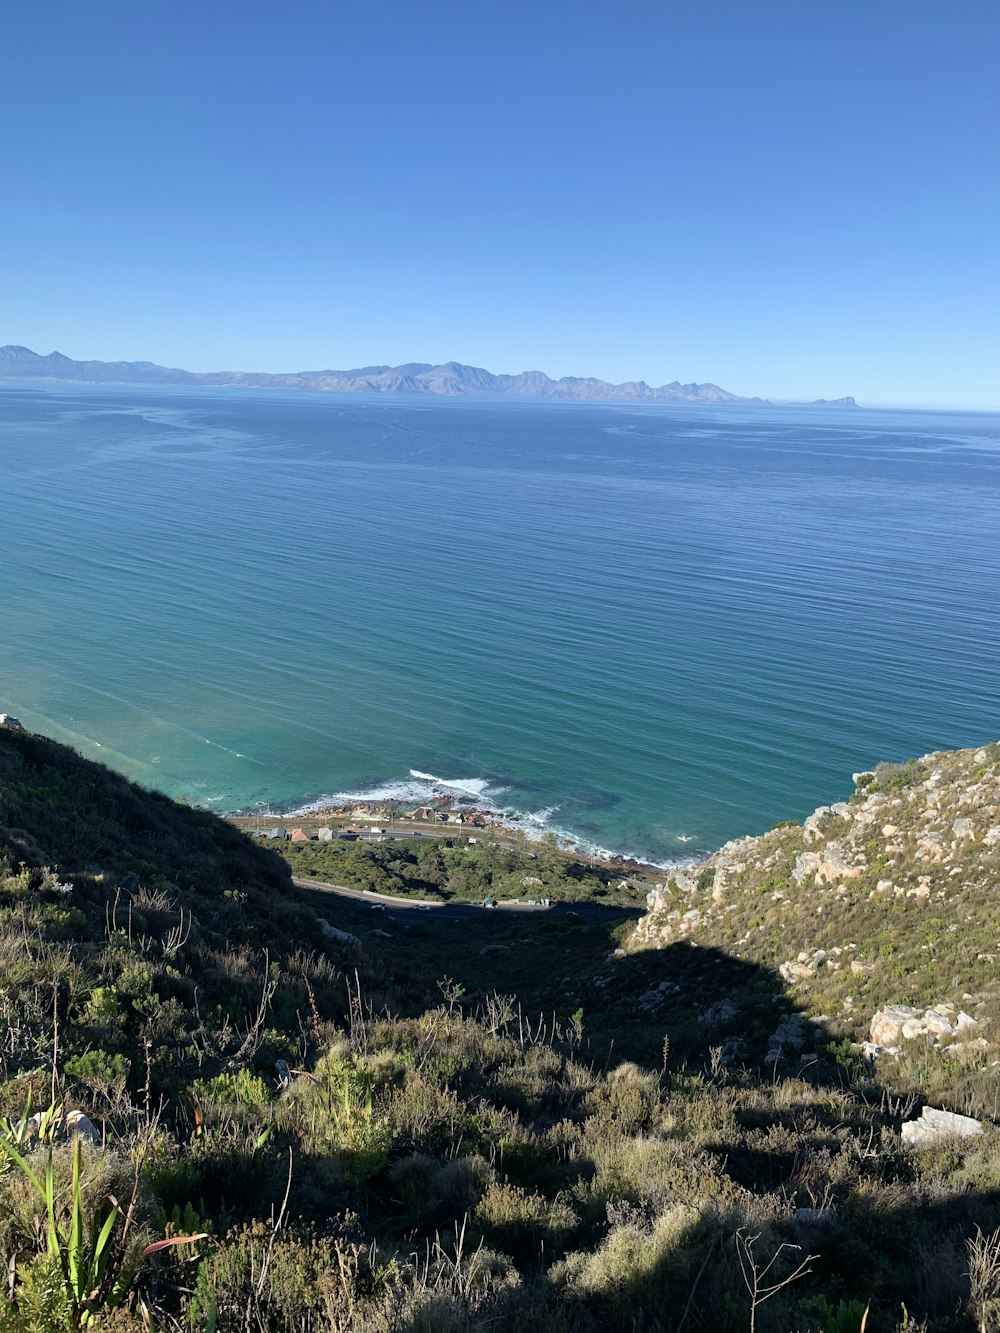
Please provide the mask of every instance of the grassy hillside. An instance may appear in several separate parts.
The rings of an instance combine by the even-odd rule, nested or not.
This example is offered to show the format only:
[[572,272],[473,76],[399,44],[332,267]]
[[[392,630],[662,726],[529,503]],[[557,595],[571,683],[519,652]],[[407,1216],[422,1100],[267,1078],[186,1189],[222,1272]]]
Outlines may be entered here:
[[[727,955],[778,972],[795,1003],[833,1039],[858,1043],[870,1037],[900,1054],[877,1056],[881,1073],[957,1104],[953,1108],[996,1117],[1000,1112],[1000,972],[1000,744],[944,753],[858,775],[849,799],[818,810],[801,825],[779,826],[763,837],[730,843],[705,865],[677,875],[649,897],[650,910],[634,934],[630,947],[660,949],[678,942],[724,950]],[[876,1015],[892,1004],[914,1008],[918,1022],[930,1009],[946,1021],[906,1037]],[[717,1030],[718,1038],[738,1040],[742,1024],[738,1007]],[[672,1017],[670,996],[664,996],[654,1008],[668,1023]]]
[[[848,1040],[885,999],[964,1003],[988,1041],[992,994],[983,943],[992,906],[996,748],[877,774],[844,810],[725,850],[714,864],[664,886],[637,932],[623,910],[536,921],[488,911],[472,920],[389,922],[358,904],[293,889],[286,863],[219,820],[148,793],[42,737],[0,731],[0,1110],[11,1118],[0,1134],[0,1249],[8,1276],[0,1333],[79,1328],[285,1331],[646,1333],[858,1331],[877,1333],[1000,1329],[1000,1203],[996,1130],[915,1153],[901,1143],[900,1128],[932,1086],[936,1104],[991,1117],[992,1048],[861,1059]],[[45,1119],[36,1134],[23,1117],[52,1103],[86,1111],[99,1141],[76,1147]],[[838,963],[798,977],[782,966],[821,947]],[[926,921],[929,906],[943,919],[933,943],[899,924]],[[875,914],[899,904],[891,941],[875,935]],[[852,871],[863,850],[892,888]],[[927,835],[946,826],[952,834],[931,858]],[[915,979],[891,974],[904,961]]]

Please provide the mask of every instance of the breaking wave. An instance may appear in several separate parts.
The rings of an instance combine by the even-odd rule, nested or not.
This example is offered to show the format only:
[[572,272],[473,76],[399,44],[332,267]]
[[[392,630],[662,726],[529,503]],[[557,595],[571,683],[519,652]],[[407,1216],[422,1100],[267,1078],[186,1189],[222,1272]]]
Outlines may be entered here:
[[554,837],[560,849],[600,862],[632,861],[663,870],[668,870],[698,862],[702,857],[689,853],[663,860],[652,859],[649,855],[624,849],[608,848],[577,834],[555,821],[561,806],[552,805],[534,811],[521,809],[497,799],[510,789],[504,785],[495,784],[486,778],[446,779],[412,768],[407,778],[388,781],[360,789],[329,793],[288,811],[289,816],[302,816],[333,808],[341,808],[356,805],[401,804],[419,805],[450,797],[456,808],[474,808],[484,813],[493,825],[518,832],[535,841]]

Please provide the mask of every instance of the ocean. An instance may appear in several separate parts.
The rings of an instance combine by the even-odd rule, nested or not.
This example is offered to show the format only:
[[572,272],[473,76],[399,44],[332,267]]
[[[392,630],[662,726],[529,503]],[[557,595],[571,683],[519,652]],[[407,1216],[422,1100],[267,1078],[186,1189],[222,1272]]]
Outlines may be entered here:
[[289,811],[326,797],[383,792],[417,801],[431,791],[469,791],[525,828],[664,862],[687,858],[849,794],[852,771],[938,749],[1000,738],[1000,415],[753,406],[665,407],[329,396],[284,392],[10,383],[0,385],[0,709],[155,788],[220,811]]

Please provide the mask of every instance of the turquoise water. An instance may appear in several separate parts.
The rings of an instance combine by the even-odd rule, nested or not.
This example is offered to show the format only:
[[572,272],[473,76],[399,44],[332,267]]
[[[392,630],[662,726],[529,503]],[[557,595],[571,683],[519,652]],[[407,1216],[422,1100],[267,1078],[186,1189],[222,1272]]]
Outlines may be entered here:
[[514,813],[599,846],[665,859],[694,853],[845,795],[852,771],[888,759],[1000,737],[1000,416],[750,407],[663,408],[350,398],[275,393],[26,385],[0,385],[2,568],[0,572],[0,707],[153,785],[217,809],[293,807],[326,795],[386,788],[421,795],[431,777],[461,783]]

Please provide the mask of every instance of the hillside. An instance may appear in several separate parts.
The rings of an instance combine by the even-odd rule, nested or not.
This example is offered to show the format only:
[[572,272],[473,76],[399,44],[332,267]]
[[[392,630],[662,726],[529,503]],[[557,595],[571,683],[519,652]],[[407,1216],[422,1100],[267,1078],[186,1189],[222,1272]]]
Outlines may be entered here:
[[49,379],[103,383],[217,385],[340,393],[400,393],[450,397],[501,397],[586,402],[643,403],[732,403],[761,402],[760,398],[742,398],[712,383],[670,383],[655,388],[642,381],[613,384],[591,377],[563,377],[555,381],[538,370],[503,375],[453,361],[441,364],[411,363],[395,367],[374,366],[349,370],[327,370],[280,373],[225,371],[201,373],[159,366],[151,362],[74,360],[58,352],[42,355],[20,345],[0,346],[0,379]]
[[[981,1070],[995,1070],[1000,1053],[1000,983],[995,962],[1000,954],[1000,743],[972,750],[937,753],[903,764],[887,764],[857,776],[850,798],[818,810],[801,825],[781,825],[762,837],[731,841],[704,865],[680,872],[649,896],[649,914],[640,922],[629,947],[661,949],[679,942],[710,947],[778,973],[797,1003],[830,1037],[868,1043],[867,1056],[911,1068],[922,1085],[962,1094],[973,1113],[996,1114],[997,1077],[981,1078]],[[739,1042],[739,1008],[718,1030],[721,1038]],[[654,1007],[669,1020],[669,999],[663,996]]]
[[[710,864],[665,883],[636,928],[624,907],[536,918],[467,908],[464,918],[371,915],[369,905],[293,887],[286,863],[221,820],[141,789],[45,738],[0,727],[0,1115],[0,1252],[8,1273],[0,1333],[90,1328],[276,1333],[668,1333],[917,1333],[1000,1329],[1000,1221],[993,973],[987,948],[995,906],[1000,747],[933,757],[862,776],[855,797],[805,822],[726,847]],[[900,1037],[901,1054],[865,1059],[848,1038],[862,1037],[875,1006],[953,1004],[954,1039]],[[933,1136],[923,1148],[904,1136],[932,1089],[933,1106],[980,1117],[971,1137]],[[515,880],[539,862],[507,850],[472,869]],[[75,1138],[52,1106],[86,1113]]]

